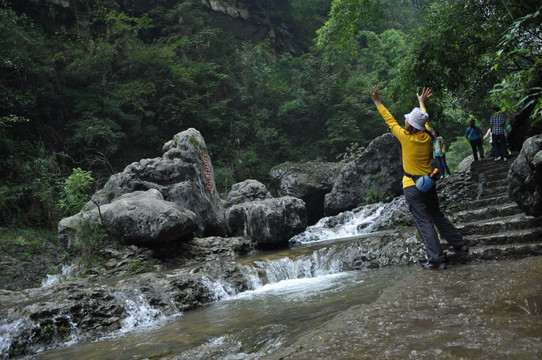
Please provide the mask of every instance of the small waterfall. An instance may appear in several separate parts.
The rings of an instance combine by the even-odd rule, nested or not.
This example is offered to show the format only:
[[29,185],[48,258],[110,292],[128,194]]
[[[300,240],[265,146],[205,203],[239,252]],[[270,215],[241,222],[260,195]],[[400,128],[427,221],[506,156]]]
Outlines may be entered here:
[[128,332],[138,328],[144,328],[158,323],[163,320],[166,320],[166,316],[159,310],[152,307],[147,300],[142,292],[138,289],[132,289],[126,292],[115,292],[114,295],[121,304],[123,304],[128,314],[125,318],[120,321],[122,326],[120,332]]
[[264,282],[270,284],[285,280],[289,280],[303,278],[309,278],[323,276],[337,273],[345,271],[350,266],[345,266],[344,260],[340,256],[334,256],[333,252],[328,249],[321,249],[314,252],[310,255],[305,255],[292,259],[288,257],[276,260],[255,261],[255,265],[264,271],[265,277]]
[[[263,301],[261,306],[296,301],[303,302],[305,298],[342,291],[343,282],[356,281],[356,270],[411,263],[425,255],[423,247],[414,236],[393,231],[377,234],[380,230],[396,228],[396,222],[401,220],[399,208],[405,209],[403,197],[390,202],[368,205],[331,217],[325,218],[290,241],[296,245],[287,250],[254,254],[243,258],[211,261],[195,266],[126,278],[114,283],[90,285],[91,298],[87,304],[90,310],[101,314],[100,308],[93,308],[103,300],[108,307],[104,313],[113,324],[109,331],[112,336],[157,327],[176,317],[187,316],[183,311],[213,301],[223,304],[267,297],[274,301]],[[14,308],[13,316],[4,316],[0,328],[0,354],[9,350],[9,345],[28,330],[36,327],[25,316],[26,308]],[[71,308],[78,308],[65,305],[66,300],[77,304],[79,298],[56,298],[52,294],[50,302],[58,302],[58,305],[47,305],[44,301],[36,302],[33,314],[48,314],[40,309],[52,308],[64,317],[63,323],[76,330],[76,325],[71,322]],[[60,275],[49,275],[41,286],[50,286],[66,279],[76,267],[64,265]],[[78,331],[73,330],[67,342],[79,342]],[[47,292],[55,293],[54,287]],[[63,291],[70,291],[61,287]]]
[[73,265],[64,265],[63,264],[62,269],[60,274],[50,275],[46,275],[46,278],[42,280],[41,285],[41,287],[46,287],[54,285],[62,282],[69,278],[70,276],[76,268],[76,264],[71,264]]
[[290,244],[303,244],[311,242],[319,242],[372,233],[386,229],[385,223],[389,222],[394,216],[396,210],[405,206],[404,196],[401,196],[388,203],[378,203],[365,205],[357,208],[351,211],[347,211],[335,216],[322,218],[314,225],[309,227],[302,233],[290,239]]
[[0,323],[0,356],[1,356],[8,351],[12,343],[12,339],[18,334],[20,328],[30,328],[29,321],[23,318],[18,318],[11,320],[3,320]]
[[208,289],[212,296],[212,300],[216,301],[225,299],[237,294],[238,292],[234,285],[227,282],[223,280],[211,280],[207,277],[205,276],[201,278],[203,285]]

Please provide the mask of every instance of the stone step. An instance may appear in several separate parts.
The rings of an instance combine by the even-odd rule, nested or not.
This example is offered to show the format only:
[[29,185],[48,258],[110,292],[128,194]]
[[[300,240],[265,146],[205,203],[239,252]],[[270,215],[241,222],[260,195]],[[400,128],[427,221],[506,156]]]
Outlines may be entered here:
[[507,193],[502,194],[483,196],[482,198],[469,202],[468,207],[470,209],[474,209],[487,208],[488,206],[497,205],[509,204],[511,203],[516,204],[509,197]]
[[470,222],[471,223],[463,223],[456,226],[463,236],[483,234],[495,234],[515,230],[520,230],[532,228],[535,228],[541,224],[541,220],[542,219],[524,215],[515,215],[507,217],[502,217],[494,219]]
[[[485,159],[472,163],[471,171],[479,175],[485,183],[478,199],[470,201],[467,205],[467,209],[454,214],[449,217],[463,235],[469,239],[470,250],[468,254],[447,254],[448,263],[460,263],[480,261],[515,259],[533,256],[542,256],[542,217],[536,218],[526,215],[508,195],[508,182],[507,178],[510,166],[517,154],[508,158],[506,162],[500,161],[496,162],[492,159]],[[444,249],[446,244],[442,243]]]
[[475,235],[468,236],[469,244],[473,247],[494,245],[517,244],[534,242],[538,242],[542,243],[542,227],[535,227],[537,228],[520,229],[505,231],[499,233]]
[[472,163],[471,167],[471,171],[479,174],[492,172],[499,171],[502,173],[504,172],[508,172],[508,169],[513,161],[509,160],[505,161],[495,161],[491,159],[485,159],[481,161],[476,161]]
[[506,186],[507,188],[508,184],[508,179],[506,178],[502,178],[504,179],[500,179],[488,181],[483,185],[484,187],[485,188],[490,188]]
[[503,185],[499,186],[488,187],[484,187],[481,196],[483,198],[489,197],[497,195],[504,195],[508,196],[508,185],[509,184],[505,183]]
[[450,264],[497,260],[507,260],[524,258],[534,256],[542,256],[542,243],[529,243],[525,244],[504,245],[488,246],[483,246],[471,248],[468,254],[447,254],[447,262]]
[[479,176],[484,178],[487,182],[497,181],[501,180],[503,181],[507,181],[507,178],[509,169],[507,168],[503,168],[501,169],[496,169],[479,173]]
[[476,209],[469,209],[458,212],[450,216],[450,218],[454,224],[457,223],[466,223],[470,222],[474,220],[479,220],[494,219],[498,217],[505,217],[509,216],[522,214],[522,210],[513,202],[503,204],[499,205],[489,205],[489,206]]
[[514,161],[518,155],[517,153],[515,154],[509,154],[507,157],[507,161],[495,161],[494,157],[486,157],[477,161],[473,162],[471,165],[471,169],[476,171],[476,170],[504,166],[508,166],[507,164]]

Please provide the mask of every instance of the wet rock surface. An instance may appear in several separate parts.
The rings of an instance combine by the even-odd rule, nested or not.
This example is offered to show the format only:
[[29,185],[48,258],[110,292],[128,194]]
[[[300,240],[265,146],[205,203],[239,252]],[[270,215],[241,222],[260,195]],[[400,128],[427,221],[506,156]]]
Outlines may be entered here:
[[394,287],[386,289],[375,303],[365,306],[356,306],[344,312],[298,339],[290,346],[262,359],[436,359],[541,359],[542,348],[542,256],[511,261],[495,261],[449,267],[447,271],[415,271]]

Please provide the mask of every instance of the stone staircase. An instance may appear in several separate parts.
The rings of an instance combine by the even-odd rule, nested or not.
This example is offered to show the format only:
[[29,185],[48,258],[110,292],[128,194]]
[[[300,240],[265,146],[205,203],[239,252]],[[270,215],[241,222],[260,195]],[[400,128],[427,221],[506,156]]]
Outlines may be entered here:
[[507,162],[500,161],[496,163],[492,158],[474,162],[471,167],[471,171],[477,173],[483,184],[480,195],[471,201],[467,209],[450,216],[450,219],[463,235],[469,239],[470,250],[468,254],[448,254],[448,263],[462,263],[476,261],[499,260],[514,259],[542,255],[542,217],[536,218],[525,215],[513,200],[509,197],[507,176],[509,167],[515,158],[509,158]]

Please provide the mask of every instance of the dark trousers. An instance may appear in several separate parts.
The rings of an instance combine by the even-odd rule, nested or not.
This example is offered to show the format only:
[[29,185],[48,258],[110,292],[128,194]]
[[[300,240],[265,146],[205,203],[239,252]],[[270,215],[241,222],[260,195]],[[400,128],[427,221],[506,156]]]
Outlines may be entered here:
[[492,143],[495,155],[495,157],[499,157],[503,158],[507,156],[505,137],[505,135],[503,134],[497,134],[499,135],[492,134]]
[[445,262],[445,257],[435,227],[436,226],[440,233],[450,245],[457,246],[465,245],[466,241],[451,222],[446,218],[439,208],[438,196],[434,185],[428,192],[422,193],[414,185],[403,189],[406,202],[413,217],[416,225],[417,230],[426,248],[430,262],[437,263]]
[[480,157],[482,159],[484,159],[484,155],[483,151],[482,140],[481,138],[477,138],[479,139],[471,140],[469,141],[473,152],[473,156],[475,161],[479,160],[478,159],[477,150],[479,151]]
[[436,156],[435,159],[437,163],[437,167],[439,168],[440,174],[444,177],[446,172],[449,174],[447,175],[451,175],[451,173],[448,167],[446,162],[445,155],[441,155],[443,156]]

